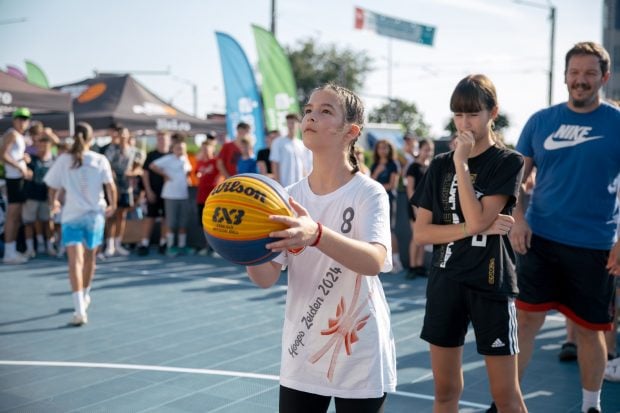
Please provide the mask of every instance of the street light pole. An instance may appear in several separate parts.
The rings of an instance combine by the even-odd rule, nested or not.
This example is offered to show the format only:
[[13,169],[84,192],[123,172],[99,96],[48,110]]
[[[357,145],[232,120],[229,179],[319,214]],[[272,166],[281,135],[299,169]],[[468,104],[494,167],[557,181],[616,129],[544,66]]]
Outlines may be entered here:
[[550,13],[549,15],[550,25],[550,57],[548,77],[548,105],[551,107],[553,98],[553,78],[554,56],[554,52],[556,17],[556,7],[551,4],[550,0],[547,1],[547,5],[521,0],[513,0],[515,3],[522,4],[537,8],[548,9]]
[[271,32],[274,37],[276,36],[276,0],[271,0]]

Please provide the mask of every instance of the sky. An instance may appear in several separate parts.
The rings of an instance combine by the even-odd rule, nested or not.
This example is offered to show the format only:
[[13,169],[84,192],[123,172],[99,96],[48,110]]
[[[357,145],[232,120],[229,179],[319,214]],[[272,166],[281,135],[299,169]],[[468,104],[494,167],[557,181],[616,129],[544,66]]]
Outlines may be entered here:
[[[548,104],[548,75],[550,56],[550,36],[549,3],[556,7],[555,59],[553,69],[553,103],[565,102],[567,94],[563,81],[564,55],[577,41],[602,41],[603,0],[396,0],[276,0],[276,38],[283,47],[295,47],[299,41],[311,38],[318,43],[366,53],[373,61],[373,71],[366,77],[364,86],[359,92],[369,110],[385,103],[388,92],[388,48],[392,51],[392,97],[415,102],[431,129],[433,138],[445,135],[444,127],[450,120],[449,99],[455,85],[467,74],[484,73],[496,84],[501,111],[509,117],[511,126],[505,133],[506,142],[515,143],[528,117]],[[52,86],[75,82],[94,76],[94,71],[133,73],[137,79],[164,100],[189,113],[193,113],[192,85],[197,87],[198,116],[205,117],[207,113],[225,111],[224,89],[215,32],[225,32],[240,42],[253,68],[258,68],[251,23],[269,29],[271,24],[271,0],[0,0],[0,69],[13,64],[25,70],[24,60],[31,60],[42,68]],[[380,36],[371,31],[354,29],[354,7],[437,28],[433,47]]]

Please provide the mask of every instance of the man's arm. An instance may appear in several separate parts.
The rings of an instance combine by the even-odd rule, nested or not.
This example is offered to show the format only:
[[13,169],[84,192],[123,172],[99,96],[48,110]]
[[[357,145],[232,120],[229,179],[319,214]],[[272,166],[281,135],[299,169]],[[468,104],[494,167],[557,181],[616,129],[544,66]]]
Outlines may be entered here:
[[525,189],[525,184],[527,181],[533,170],[534,164],[533,158],[529,157],[524,157],[523,177],[519,192],[517,203],[513,211],[513,215],[515,222],[509,235],[509,238],[513,248],[519,254],[525,254],[531,245],[531,239],[532,233],[530,228],[525,219],[524,199]]

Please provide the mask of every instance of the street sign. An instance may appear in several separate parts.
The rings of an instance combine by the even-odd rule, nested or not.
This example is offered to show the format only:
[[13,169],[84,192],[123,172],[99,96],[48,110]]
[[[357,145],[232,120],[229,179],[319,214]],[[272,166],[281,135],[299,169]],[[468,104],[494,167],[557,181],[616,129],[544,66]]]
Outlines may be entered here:
[[383,15],[364,9],[357,7],[355,9],[355,28],[372,30],[381,35],[430,46],[433,46],[434,36],[436,28],[432,26],[428,26]]

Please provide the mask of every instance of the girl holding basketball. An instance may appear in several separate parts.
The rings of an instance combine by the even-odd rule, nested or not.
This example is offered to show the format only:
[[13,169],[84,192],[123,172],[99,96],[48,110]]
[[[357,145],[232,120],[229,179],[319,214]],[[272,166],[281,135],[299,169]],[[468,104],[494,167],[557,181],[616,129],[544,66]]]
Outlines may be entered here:
[[515,204],[522,176],[523,158],[515,152],[504,148],[493,133],[492,125],[499,111],[495,87],[485,75],[472,75],[460,80],[452,95],[450,105],[457,131],[454,151],[437,156],[432,162],[419,188],[415,191],[412,202],[417,208],[414,235],[416,244],[434,244],[433,263],[428,281],[426,310],[421,338],[429,342],[435,389],[434,412],[457,412],[459,398],[463,389],[462,358],[464,341],[470,320],[474,328],[478,353],[484,355],[492,396],[500,412],[527,412],[517,379],[517,329],[514,299],[517,293],[514,254],[507,235],[514,221],[510,214]]
[[395,390],[396,376],[394,343],[390,323],[390,313],[378,274],[392,269],[388,196],[381,184],[360,173],[354,151],[354,145],[361,131],[363,120],[363,103],[354,93],[340,86],[329,84],[315,90],[304,108],[302,126],[303,144],[313,152],[313,168],[310,175],[287,188],[296,217],[273,216],[269,219],[289,226],[286,230],[272,232],[270,236],[282,239],[267,245],[269,249],[283,253],[272,261],[247,268],[249,276],[260,287],[269,287],[278,280],[283,266],[288,266],[288,286],[282,344],[279,412],[326,412],[333,396],[337,412],[376,413],[385,410],[386,392]]

